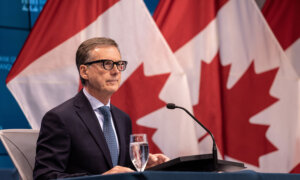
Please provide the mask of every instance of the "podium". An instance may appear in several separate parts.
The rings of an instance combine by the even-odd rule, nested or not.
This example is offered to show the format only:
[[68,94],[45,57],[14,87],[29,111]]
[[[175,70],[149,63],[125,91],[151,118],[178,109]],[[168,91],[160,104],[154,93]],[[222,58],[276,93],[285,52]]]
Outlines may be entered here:
[[201,155],[185,156],[176,158],[169,161],[153,167],[146,169],[146,171],[187,171],[206,172],[232,172],[241,170],[245,168],[246,168],[243,163],[233,162],[232,161],[220,160],[215,161],[212,154],[205,154]]

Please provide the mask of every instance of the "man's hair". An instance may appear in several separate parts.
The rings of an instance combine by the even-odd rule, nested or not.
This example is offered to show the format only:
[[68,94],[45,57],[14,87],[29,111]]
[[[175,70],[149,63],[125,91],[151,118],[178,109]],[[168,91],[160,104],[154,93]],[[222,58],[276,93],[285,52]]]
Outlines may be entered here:
[[[108,46],[113,46],[117,48],[120,51],[118,47],[118,44],[112,39],[104,37],[96,37],[87,40],[81,43],[77,50],[76,55],[76,65],[80,75],[80,65],[84,64],[84,63],[88,62],[90,57],[89,52],[97,47]],[[85,85],[85,79],[84,79],[80,76],[80,78],[82,85]]]

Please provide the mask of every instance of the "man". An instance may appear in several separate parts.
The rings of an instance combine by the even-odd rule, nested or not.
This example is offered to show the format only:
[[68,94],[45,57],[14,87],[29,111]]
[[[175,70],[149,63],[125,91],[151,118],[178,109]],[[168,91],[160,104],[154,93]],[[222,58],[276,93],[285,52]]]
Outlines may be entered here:
[[[132,165],[129,154],[129,137],[131,133],[131,121],[128,115],[110,103],[110,99],[113,93],[117,91],[119,87],[121,78],[121,72],[126,69],[127,62],[122,60],[118,46],[114,40],[107,38],[93,38],[83,42],[79,47],[76,54],[76,64],[79,71],[81,81],[84,88],[74,97],[46,113],[42,121],[39,137],[37,143],[35,168],[33,173],[34,179],[49,179],[88,175],[93,174],[106,174],[126,172],[132,172],[133,165]],[[148,167],[167,161],[169,159],[161,154],[149,155]]]

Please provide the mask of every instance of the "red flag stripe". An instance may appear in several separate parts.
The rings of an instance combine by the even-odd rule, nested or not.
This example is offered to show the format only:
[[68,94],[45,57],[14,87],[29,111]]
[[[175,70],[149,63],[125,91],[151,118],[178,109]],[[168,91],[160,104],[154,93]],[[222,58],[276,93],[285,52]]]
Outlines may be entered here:
[[206,0],[182,1],[164,0],[166,1],[160,1],[154,13],[153,17],[165,38],[173,51],[174,52],[178,50],[182,46],[205,28],[215,17],[218,11],[228,0],[220,0],[216,3],[211,3]]
[[[95,21],[98,16],[103,13],[109,8],[115,4],[119,0],[103,1],[93,0],[89,1],[81,0],[77,0],[75,4],[72,0],[65,0],[63,1],[47,1],[47,2],[37,21],[35,25],[12,68],[7,77],[6,82],[7,83],[19,74],[25,68],[34,61],[41,56],[65,41],[83,29],[94,21]],[[82,16],[83,13],[87,16]],[[36,51],[37,48],[40,51]],[[51,26],[47,25],[51,24]],[[43,35],[47,34],[47,36]]]
[[281,45],[284,50],[286,49],[292,44],[299,38],[300,38],[300,12],[299,14],[300,6],[300,1],[298,0],[290,0],[286,1],[278,0],[267,0],[264,5],[262,11],[266,19],[274,33]]

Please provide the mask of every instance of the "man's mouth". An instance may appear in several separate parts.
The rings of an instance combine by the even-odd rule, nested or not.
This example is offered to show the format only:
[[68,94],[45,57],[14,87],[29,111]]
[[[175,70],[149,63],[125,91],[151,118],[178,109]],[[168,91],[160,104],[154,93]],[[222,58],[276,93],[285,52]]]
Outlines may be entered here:
[[105,82],[111,83],[118,82],[118,80],[108,80]]

